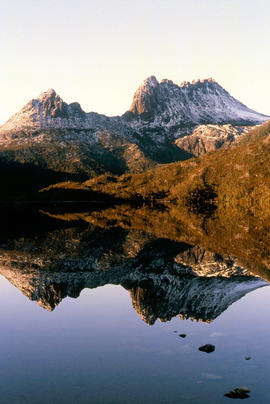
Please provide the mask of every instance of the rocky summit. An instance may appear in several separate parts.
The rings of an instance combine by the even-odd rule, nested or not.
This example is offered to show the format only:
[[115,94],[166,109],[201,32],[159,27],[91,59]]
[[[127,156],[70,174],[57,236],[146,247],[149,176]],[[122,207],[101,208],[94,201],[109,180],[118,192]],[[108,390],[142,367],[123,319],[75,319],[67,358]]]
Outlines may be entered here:
[[127,172],[141,172],[157,164],[184,160],[221,147],[229,148],[239,136],[243,136],[252,127],[266,121],[269,117],[251,110],[235,99],[213,79],[199,80],[191,83],[187,82],[177,85],[168,79],[158,82],[155,76],[150,76],[135,93],[131,107],[123,116],[109,117],[93,112],[87,113],[82,110],[79,103],[66,104],[54,90],[50,89],[28,103],[17,113],[10,118],[0,129],[0,169],[10,183],[9,172],[16,173],[27,169],[29,179],[34,169],[41,171],[44,179],[42,186],[47,184],[74,176],[79,179],[91,177],[104,173],[121,174]]
[[163,80],[159,83],[154,76],[145,80],[143,84],[136,92],[130,110],[126,115],[131,121],[132,126],[138,128],[149,126],[152,128],[162,128],[174,138],[182,135],[189,128],[202,124],[223,124],[230,123],[236,125],[250,125],[263,122],[269,118],[250,109],[234,98],[214,80],[212,78],[190,82],[184,82],[179,86],[170,80]]

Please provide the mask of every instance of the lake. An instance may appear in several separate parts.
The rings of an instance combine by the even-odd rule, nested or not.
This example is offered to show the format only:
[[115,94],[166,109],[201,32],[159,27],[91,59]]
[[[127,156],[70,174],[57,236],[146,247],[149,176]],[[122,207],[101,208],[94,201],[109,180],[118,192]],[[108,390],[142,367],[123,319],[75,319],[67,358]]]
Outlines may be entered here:
[[[203,226],[193,226],[193,234],[185,223],[167,220],[167,227],[161,220],[160,212],[146,208],[114,207],[84,209],[71,207],[43,209],[11,210],[4,211],[2,217],[0,272],[1,366],[1,403],[92,403],[96,404],[153,403],[167,404],[188,403],[225,403],[231,400],[223,394],[240,386],[247,386],[250,390],[248,402],[270,403],[268,376],[270,369],[270,356],[268,347],[270,338],[270,293],[265,244],[254,256],[247,252],[239,240],[239,254],[225,250],[225,245],[230,247],[230,241],[222,242],[224,238],[212,240],[205,231],[207,218],[202,219]],[[216,348],[210,354],[197,348],[210,343]],[[217,251],[209,248],[216,242]],[[160,225],[153,224],[156,217]],[[245,245],[250,246],[246,237]]]

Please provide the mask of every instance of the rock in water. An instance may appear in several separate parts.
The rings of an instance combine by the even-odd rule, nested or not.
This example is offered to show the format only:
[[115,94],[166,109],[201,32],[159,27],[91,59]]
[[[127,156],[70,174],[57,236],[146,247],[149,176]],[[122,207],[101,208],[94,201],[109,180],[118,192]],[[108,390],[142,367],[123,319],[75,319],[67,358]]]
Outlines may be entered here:
[[235,388],[235,389],[224,394],[224,396],[229,397],[227,398],[238,399],[236,398],[243,399],[248,398],[250,397],[248,393],[250,393],[251,390],[247,387],[242,386],[244,387]]
[[198,348],[200,352],[201,351],[208,353],[212,353],[211,352],[215,351],[215,346],[211,344],[208,344],[204,345]]

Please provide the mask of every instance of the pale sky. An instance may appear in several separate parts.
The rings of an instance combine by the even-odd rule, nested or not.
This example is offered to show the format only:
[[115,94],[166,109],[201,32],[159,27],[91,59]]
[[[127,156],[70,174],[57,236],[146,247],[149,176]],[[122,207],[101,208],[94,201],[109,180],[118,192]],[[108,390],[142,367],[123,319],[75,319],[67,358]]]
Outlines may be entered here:
[[265,0],[90,0],[8,0],[0,3],[0,50],[1,54],[0,71],[0,125],[30,100],[51,87],[68,103],[78,101],[86,112],[94,111],[108,115],[120,115],[129,109],[135,89],[150,75],[155,75],[159,81],[166,77],[178,84],[195,79],[212,77],[232,95],[252,109],[270,115],[270,0]]

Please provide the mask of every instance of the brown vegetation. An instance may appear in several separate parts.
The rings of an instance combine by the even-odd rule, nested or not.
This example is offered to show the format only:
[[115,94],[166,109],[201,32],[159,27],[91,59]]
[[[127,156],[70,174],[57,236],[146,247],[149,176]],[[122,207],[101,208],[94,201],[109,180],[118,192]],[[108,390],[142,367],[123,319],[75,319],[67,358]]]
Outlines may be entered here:
[[42,190],[43,195],[49,195],[57,190],[68,190],[81,191],[95,195],[101,195],[105,198],[130,201],[163,202],[172,202],[179,207],[188,206],[191,210],[198,211],[211,209],[217,206],[229,217],[248,213],[267,218],[270,213],[270,122],[249,133],[253,141],[245,143],[234,149],[212,152],[198,159],[192,159],[187,161],[163,165],[139,174],[126,174],[119,177],[110,175],[104,175],[93,178],[82,183],[74,183],[70,182],[54,185]]

